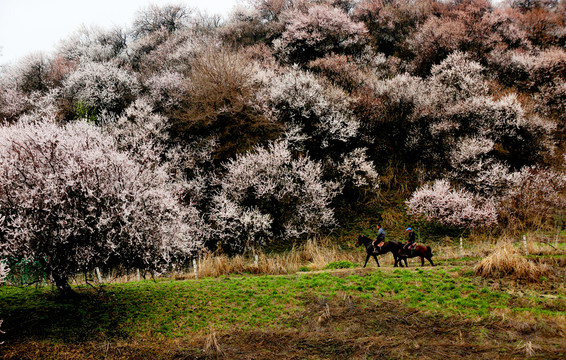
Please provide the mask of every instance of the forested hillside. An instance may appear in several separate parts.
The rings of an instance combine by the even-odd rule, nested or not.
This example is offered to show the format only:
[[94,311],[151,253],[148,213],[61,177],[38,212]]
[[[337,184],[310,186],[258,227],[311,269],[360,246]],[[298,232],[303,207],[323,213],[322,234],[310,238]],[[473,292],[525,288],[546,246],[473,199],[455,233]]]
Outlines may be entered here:
[[144,267],[159,257],[161,265],[206,249],[237,253],[249,246],[289,242],[319,234],[347,235],[372,230],[381,221],[392,236],[415,224],[430,235],[468,231],[494,232],[563,226],[566,183],[565,135],[566,123],[566,1],[518,1],[493,6],[489,1],[373,0],[330,0],[326,1],[256,0],[221,20],[178,5],[142,8],[129,28],[102,29],[84,28],[69,36],[52,54],[33,54],[2,70],[0,77],[0,255],[15,257],[45,258],[53,242],[77,262],[49,260],[53,273],[100,264]]

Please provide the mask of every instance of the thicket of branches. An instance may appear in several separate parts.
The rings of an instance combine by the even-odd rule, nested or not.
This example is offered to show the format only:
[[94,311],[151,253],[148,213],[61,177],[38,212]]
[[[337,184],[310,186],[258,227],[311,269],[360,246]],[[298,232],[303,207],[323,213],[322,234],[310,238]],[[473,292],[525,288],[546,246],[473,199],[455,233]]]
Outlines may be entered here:
[[[564,149],[566,122],[566,1],[513,1],[496,6],[487,1],[343,0],[338,1],[254,0],[248,7],[236,9],[227,19],[206,16],[177,4],[140,10],[130,29],[81,28],[50,54],[33,54],[2,70],[0,78],[0,115],[3,137],[20,159],[33,165],[46,154],[41,145],[57,134],[62,141],[84,141],[72,128],[85,120],[91,122],[85,136],[95,131],[112,141],[112,153],[87,166],[111,175],[123,162],[133,178],[129,180],[146,189],[174,183],[176,191],[171,193],[181,210],[167,217],[192,229],[184,248],[193,250],[200,247],[236,252],[271,240],[286,241],[328,231],[336,227],[353,229],[357,226],[337,217],[345,207],[350,209],[380,198],[380,176],[394,163],[415,175],[397,181],[405,208],[407,220],[432,222],[454,228],[520,228],[562,224],[566,184]],[[78,202],[86,189],[59,189],[55,200],[32,199],[40,193],[11,159],[1,158],[0,173],[20,172],[21,185],[0,188],[0,252],[1,256],[45,258],[49,266],[59,269],[52,261],[57,255],[41,249],[39,213],[54,214],[64,202]],[[82,210],[66,224],[53,217],[45,242],[64,244],[69,257],[74,257],[88,241]],[[40,188],[66,182],[61,177],[84,160],[68,162],[55,158],[45,160],[46,167]],[[178,256],[161,236],[170,236],[148,228],[136,240],[155,244],[167,259]],[[93,259],[65,265],[75,271],[94,266],[111,257],[127,263],[133,260],[100,248]],[[144,190],[122,200],[123,208],[143,201]],[[116,220],[114,208],[102,209],[95,221]],[[15,233],[32,218],[38,227],[25,231],[27,241]],[[166,210],[155,202],[155,210],[142,209],[158,219]],[[14,200],[23,189],[29,193],[29,203]],[[27,155],[16,149],[24,144],[29,148]],[[145,169],[154,169],[155,177],[144,173]],[[87,156],[100,150],[86,148]],[[108,237],[104,230],[96,237]]]

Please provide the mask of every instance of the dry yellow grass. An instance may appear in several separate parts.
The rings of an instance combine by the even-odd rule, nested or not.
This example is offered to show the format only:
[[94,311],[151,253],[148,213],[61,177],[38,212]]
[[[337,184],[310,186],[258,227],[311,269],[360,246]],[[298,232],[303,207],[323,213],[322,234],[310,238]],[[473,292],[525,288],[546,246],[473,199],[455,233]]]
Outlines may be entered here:
[[528,260],[520,254],[516,248],[511,243],[501,242],[492,253],[479,262],[475,267],[475,274],[484,277],[489,278],[510,277],[516,279],[531,281],[540,281],[541,277],[553,275],[553,268],[545,264],[537,264]]
[[[216,277],[228,274],[254,273],[255,274],[285,274],[297,272],[301,267],[306,267],[310,270],[319,270],[324,268],[328,264],[335,261],[342,261],[361,262],[361,257],[359,254],[341,250],[338,246],[327,239],[309,239],[302,245],[298,247],[294,247],[288,252],[277,254],[266,254],[260,250],[253,250],[243,255],[229,256],[209,253],[199,259],[197,267],[199,276],[211,276]],[[187,274],[188,278],[192,274]]]

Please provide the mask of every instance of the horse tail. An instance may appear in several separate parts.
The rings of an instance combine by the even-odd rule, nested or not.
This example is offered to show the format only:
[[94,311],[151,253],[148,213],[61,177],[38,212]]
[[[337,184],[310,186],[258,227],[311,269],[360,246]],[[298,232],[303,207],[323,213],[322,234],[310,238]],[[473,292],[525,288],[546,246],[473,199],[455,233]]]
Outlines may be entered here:
[[427,255],[429,258],[433,256],[432,251],[430,246],[427,246]]

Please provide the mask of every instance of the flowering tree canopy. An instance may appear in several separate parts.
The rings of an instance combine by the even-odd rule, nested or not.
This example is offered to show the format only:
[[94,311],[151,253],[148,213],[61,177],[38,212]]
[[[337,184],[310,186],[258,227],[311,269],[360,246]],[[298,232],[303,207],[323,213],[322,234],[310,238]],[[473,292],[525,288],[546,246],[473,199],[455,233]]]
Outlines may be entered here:
[[19,124],[0,127],[0,256],[21,259],[31,259],[40,262],[64,295],[72,292],[68,284],[68,277],[76,272],[92,270],[95,266],[108,267],[120,265],[126,268],[139,268],[157,271],[165,268],[172,257],[192,255],[197,249],[199,241],[195,238],[194,209],[184,207],[177,201],[176,188],[164,171],[154,165],[142,166],[124,153],[118,152],[113,139],[100,133],[95,127],[83,122],[77,122],[61,127],[49,122]]
[[258,148],[253,152],[240,156],[225,165],[227,173],[222,179],[220,192],[215,198],[211,217],[218,231],[218,236],[226,247],[240,252],[247,245],[260,244],[269,237],[275,236],[280,239],[289,239],[316,233],[321,228],[333,226],[335,222],[330,202],[336,194],[336,183],[322,181],[322,166],[305,156],[294,159],[286,141],[270,145],[267,149]]
[[429,221],[435,221],[443,225],[463,228],[468,227],[472,228],[493,225],[497,223],[497,210],[495,204],[490,200],[481,198],[465,190],[454,190],[446,180],[439,180],[430,185],[426,185],[414,192],[407,202],[411,214],[423,216]]
[[367,31],[364,24],[352,21],[346,13],[339,9],[322,5],[313,5],[306,13],[298,10],[287,13],[289,20],[281,37],[275,41],[274,46],[280,57],[290,62],[304,63],[331,51],[349,54],[353,53],[362,48],[366,41],[365,36]]

